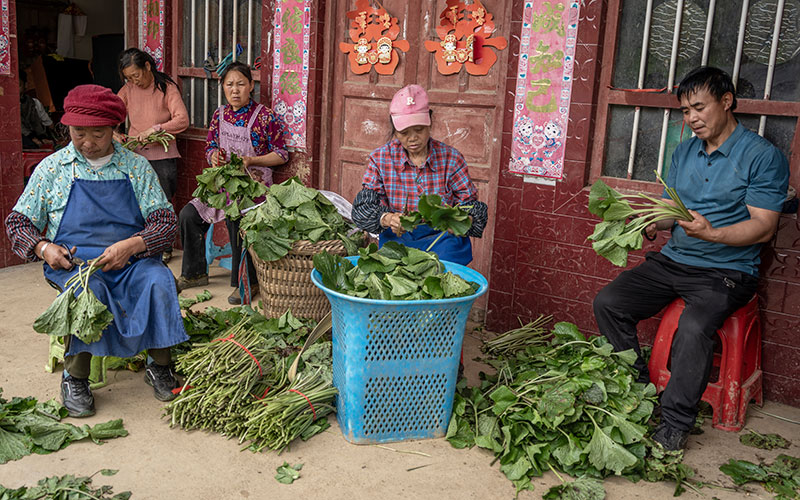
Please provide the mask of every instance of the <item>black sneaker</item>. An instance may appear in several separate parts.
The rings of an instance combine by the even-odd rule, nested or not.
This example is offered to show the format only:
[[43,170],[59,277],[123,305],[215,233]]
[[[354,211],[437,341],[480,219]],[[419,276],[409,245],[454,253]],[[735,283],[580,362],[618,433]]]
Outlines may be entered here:
[[145,381],[148,385],[153,386],[155,398],[161,401],[170,401],[178,395],[171,391],[180,386],[170,366],[166,366],[158,365],[154,363],[147,364],[145,375]]
[[61,391],[61,398],[64,406],[68,411],[69,416],[78,418],[91,416],[95,414],[94,399],[90,387],[88,379],[81,379],[62,374]]
[[689,432],[677,429],[667,424],[662,422],[656,429],[651,438],[663,448],[667,451],[675,451],[684,449],[687,443]]

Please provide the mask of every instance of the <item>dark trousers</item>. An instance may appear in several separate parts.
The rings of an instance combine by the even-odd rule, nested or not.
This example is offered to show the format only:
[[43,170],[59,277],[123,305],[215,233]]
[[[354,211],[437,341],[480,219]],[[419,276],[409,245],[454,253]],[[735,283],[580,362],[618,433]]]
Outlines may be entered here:
[[188,278],[194,278],[208,273],[205,246],[206,232],[210,229],[210,224],[204,221],[200,216],[194,206],[190,204],[186,204],[179,213],[179,220],[180,234],[183,250],[181,276]]
[[177,189],[177,158],[168,158],[170,159],[150,160],[150,164],[156,173],[160,184],[166,196],[167,200],[171,202]]
[[681,297],[686,304],[673,339],[671,354],[671,378],[661,397],[662,421],[675,428],[687,431],[693,427],[697,412],[697,406],[707,385],[713,362],[713,351],[716,332],[730,315],[749,301],[756,291],[757,277],[739,271],[713,268],[704,268],[680,264],[657,252],[649,252],[643,264],[624,272],[600,291],[594,301],[594,312],[600,331],[611,343],[617,351],[632,349],[639,355],[634,366],[639,372],[641,381],[649,381],[648,369],[642,358],[636,328],[638,322],[654,315],[676,298]]
[[[181,211],[179,215],[179,223],[184,253],[183,255],[181,275],[187,278],[193,278],[207,273],[207,267],[205,247],[205,236],[211,226],[202,219],[193,205],[187,204]],[[232,269],[230,282],[232,287],[238,287],[238,274],[243,243],[239,231],[239,221],[233,221],[226,219],[226,226],[228,230],[232,253]],[[246,262],[251,287],[257,283],[255,269],[249,254],[245,254]]]
[[[89,378],[91,367],[91,362],[92,354],[88,352],[81,352],[74,355],[65,356],[64,361],[64,368],[73,378],[85,379]],[[157,365],[168,366],[171,362],[171,348],[166,348],[148,349],[147,353]],[[65,352],[68,351],[71,337],[70,335],[65,338]]]

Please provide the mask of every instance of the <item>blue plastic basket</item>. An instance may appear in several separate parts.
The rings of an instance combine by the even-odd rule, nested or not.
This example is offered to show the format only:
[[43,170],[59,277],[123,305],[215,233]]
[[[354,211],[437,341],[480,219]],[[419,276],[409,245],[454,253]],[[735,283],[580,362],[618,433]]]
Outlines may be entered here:
[[[315,269],[311,275],[312,282],[324,291],[331,304],[333,329],[333,383],[339,392],[336,403],[338,423],[346,439],[352,443],[366,444],[445,436],[451,414],[462,344],[467,318],[473,302],[488,289],[487,280],[478,272],[461,265],[443,261],[446,270],[479,284],[479,290],[471,296],[439,300],[393,301],[359,298],[339,293],[323,286],[319,274]],[[347,257],[354,264],[356,257]]]

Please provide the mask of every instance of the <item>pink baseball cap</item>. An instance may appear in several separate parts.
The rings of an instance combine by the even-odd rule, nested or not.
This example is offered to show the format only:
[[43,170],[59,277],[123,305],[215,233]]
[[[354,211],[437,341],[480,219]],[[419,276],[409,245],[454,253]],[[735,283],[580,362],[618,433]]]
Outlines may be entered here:
[[413,84],[400,89],[394,96],[390,105],[390,113],[395,129],[401,131],[412,126],[420,125],[431,126],[429,107],[429,101],[425,89],[418,85]]

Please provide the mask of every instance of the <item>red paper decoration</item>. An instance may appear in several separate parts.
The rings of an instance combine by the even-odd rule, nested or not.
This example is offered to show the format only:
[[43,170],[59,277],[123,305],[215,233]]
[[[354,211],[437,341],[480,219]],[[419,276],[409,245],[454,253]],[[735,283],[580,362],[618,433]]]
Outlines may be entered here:
[[440,41],[430,40],[424,42],[427,51],[434,52],[439,72],[445,75],[458,73],[464,65],[470,75],[486,75],[491,67],[498,59],[494,51],[484,49],[485,45],[501,50],[507,47],[507,40],[503,37],[492,37],[495,27],[492,14],[488,12],[479,0],[468,5],[459,0],[447,0],[445,8],[440,15],[440,23],[436,30]]
[[349,35],[353,43],[342,42],[339,46],[340,50],[348,55],[351,69],[355,74],[361,74],[368,73],[374,66],[377,73],[387,75],[393,74],[399,62],[398,50],[405,52],[409,50],[410,46],[407,40],[396,40],[400,30],[397,18],[391,17],[383,6],[379,4],[380,8],[371,8],[369,0],[356,0],[356,10],[347,12],[347,17],[352,20]]

